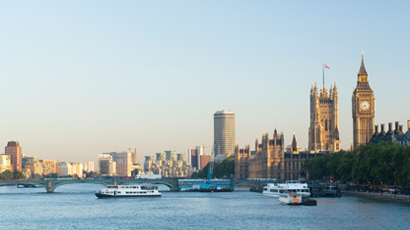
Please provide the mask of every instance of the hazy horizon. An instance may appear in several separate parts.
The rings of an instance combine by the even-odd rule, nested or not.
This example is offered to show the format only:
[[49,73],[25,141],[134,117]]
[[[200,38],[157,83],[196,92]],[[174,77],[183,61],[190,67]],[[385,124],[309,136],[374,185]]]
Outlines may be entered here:
[[[0,104],[3,109],[1,124],[0,141],[4,147],[12,140],[20,142],[24,154],[45,159],[80,162],[96,161],[98,154],[137,148],[139,163],[143,162],[145,156],[169,150],[187,154],[188,149],[200,145],[210,146],[213,142],[213,114],[219,110],[232,110],[236,116],[236,143],[243,149],[248,142],[254,151],[254,141],[267,131],[272,138],[274,128],[284,133],[286,146],[291,144],[293,133],[303,151],[307,147],[309,122],[309,99],[311,84],[316,82],[322,88],[322,62],[331,68],[326,70],[325,85],[327,89],[336,81],[339,94],[339,130],[342,149],[350,148],[353,137],[351,99],[356,83],[363,49],[365,66],[376,98],[376,111],[375,124],[399,121],[406,132],[410,111],[405,87],[410,83],[408,74],[409,58],[409,2],[357,1],[330,2],[324,1],[255,1],[210,1],[204,2],[182,1],[115,1],[1,1],[0,6],[0,72],[2,88]],[[210,147],[204,150],[210,154]]]

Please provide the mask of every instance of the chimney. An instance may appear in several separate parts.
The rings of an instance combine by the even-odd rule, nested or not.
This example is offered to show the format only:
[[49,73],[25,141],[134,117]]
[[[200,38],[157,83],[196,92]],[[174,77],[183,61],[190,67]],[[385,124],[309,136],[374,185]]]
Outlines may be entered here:
[[392,122],[389,122],[388,125],[389,125],[389,129],[387,133],[388,134],[392,134],[393,133],[392,128]]
[[378,135],[378,125],[375,125],[375,131],[374,135]]
[[380,127],[381,125],[381,130],[379,136],[387,135],[386,134],[384,130],[384,125],[386,124],[381,124]]
[[410,120],[406,121],[408,122],[408,130],[410,130]]
[[403,133],[403,125],[400,125],[399,128],[400,133]]
[[395,127],[394,134],[398,135],[399,133],[399,123],[397,120],[395,123]]

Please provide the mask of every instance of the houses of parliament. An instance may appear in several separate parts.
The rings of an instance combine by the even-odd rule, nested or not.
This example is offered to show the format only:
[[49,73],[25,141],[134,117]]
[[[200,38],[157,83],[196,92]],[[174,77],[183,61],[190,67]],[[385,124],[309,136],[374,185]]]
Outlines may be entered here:
[[[263,134],[260,142],[256,138],[254,151],[251,151],[250,144],[241,149],[237,144],[235,150],[235,178],[272,178],[281,180],[284,179],[290,180],[295,179],[299,179],[303,173],[301,167],[304,160],[339,151],[341,142],[339,135],[339,120],[338,97],[338,90],[335,83],[330,86],[329,90],[323,85],[319,91],[316,83],[310,88],[310,121],[308,137],[308,151],[301,151],[297,143],[295,134],[290,145],[286,147],[283,133],[278,133],[276,128],[271,139],[268,133]],[[361,64],[357,77],[357,84],[352,96],[353,139],[353,147],[355,148],[362,144],[367,144],[372,137],[373,133],[375,110],[375,98],[370,85],[362,54]]]

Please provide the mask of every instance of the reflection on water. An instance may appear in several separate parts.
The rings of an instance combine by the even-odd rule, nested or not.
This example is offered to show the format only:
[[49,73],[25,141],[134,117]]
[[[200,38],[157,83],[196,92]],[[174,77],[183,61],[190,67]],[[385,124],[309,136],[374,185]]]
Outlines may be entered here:
[[228,193],[170,192],[164,192],[162,198],[152,199],[97,199],[93,193],[104,186],[96,184],[74,184],[57,187],[55,194],[47,194],[44,188],[19,188],[7,186],[0,187],[0,201],[3,210],[0,220],[0,229],[35,229],[39,228],[52,229],[132,229],[139,228],[146,229],[150,228],[183,229],[219,229],[223,228],[234,229],[335,229],[343,228],[348,229],[405,229],[410,223],[410,216],[405,216],[406,212],[410,214],[410,206],[406,204],[382,202],[359,197],[325,198],[317,198],[318,205],[313,207],[305,206],[288,206],[278,204],[277,198],[266,197],[258,193],[240,191]]

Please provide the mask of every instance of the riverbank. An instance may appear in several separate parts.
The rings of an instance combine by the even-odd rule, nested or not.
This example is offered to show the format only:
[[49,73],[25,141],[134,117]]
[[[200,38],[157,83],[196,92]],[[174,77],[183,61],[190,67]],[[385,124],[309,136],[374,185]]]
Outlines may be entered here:
[[357,191],[348,191],[348,193],[346,190],[342,191],[342,196],[350,196],[367,197],[375,199],[393,202],[409,203],[410,196],[408,195],[402,195],[386,193],[359,192]]

